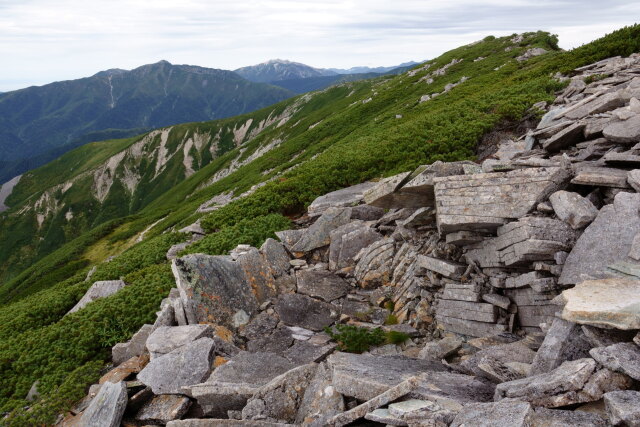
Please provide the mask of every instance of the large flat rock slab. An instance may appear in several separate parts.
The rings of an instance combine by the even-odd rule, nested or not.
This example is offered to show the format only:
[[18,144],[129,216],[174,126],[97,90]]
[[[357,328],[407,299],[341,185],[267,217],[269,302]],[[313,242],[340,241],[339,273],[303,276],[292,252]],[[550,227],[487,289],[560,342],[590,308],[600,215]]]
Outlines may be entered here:
[[305,295],[295,294],[285,294],[280,296],[276,302],[275,307],[276,311],[284,323],[289,326],[296,326],[317,331],[321,331],[326,327],[331,325],[338,318],[338,308],[332,305],[309,297]]
[[579,324],[603,327],[611,327],[624,330],[640,329],[640,280],[611,278],[613,279],[590,280],[584,281],[573,288],[563,291],[562,297],[566,303],[562,312],[562,319]]
[[616,425],[636,426],[640,424],[640,392],[631,390],[624,391],[616,391],[605,394],[604,399],[605,407],[610,420],[611,424]]
[[330,244],[330,235],[331,231],[350,222],[352,211],[348,206],[347,208],[329,208],[304,232],[296,243],[291,246],[290,250],[295,253],[303,253],[326,246]]
[[611,370],[623,373],[640,382],[640,347],[631,341],[626,343],[620,343],[605,347],[594,348],[590,350],[591,356],[600,364]]
[[479,230],[494,231],[500,226],[512,220],[520,218],[532,211],[537,204],[554,192],[563,188],[570,178],[570,172],[561,168],[528,168],[502,173],[488,173],[434,178],[438,229],[443,234],[464,230],[470,231]]
[[296,272],[297,284],[297,292],[312,297],[322,299],[323,301],[330,302],[346,295],[351,287],[344,279],[329,271],[323,270],[300,270]]
[[119,427],[127,404],[127,390],[126,385],[123,381],[116,383],[108,382],[102,385],[100,389],[80,418],[76,425],[79,427],[93,427],[97,426],[112,427]]
[[468,426],[483,427],[508,426],[511,427],[528,427],[532,411],[531,405],[527,402],[514,400],[491,403],[472,403],[465,406],[456,416],[451,425],[453,427],[464,427]]
[[184,325],[186,326],[164,327],[159,327],[149,336],[146,342],[146,346],[150,353],[152,359],[163,355],[203,337],[213,338],[214,334],[214,329],[209,325]]
[[640,230],[640,194],[622,192],[616,195],[613,204],[604,206],[599,212],[596,218],[585,230],[576,243],[565,262],[559,283],[569,285],[578,283],[585,279],[594,278],[604,278],[613,276],[605,269],[610,265],[620,261],[627,261],[634,264],[639,264],[634,260],[628,257],[635,236]]
[[369,400],[407,379],[425,372],[436,371],[444,372],[449,370],[439,362],[407,358],[403,356],[385,356],[362,355],[338,352],[329,356],[328,363],[333,372],[333,385],[338,392],[344,395],[354,397],[360,400]]
[[88,304],[98,299],[104,298],[112,295],[127,285],[123,280],[111,280],[109,281],[97,281],[89,288],[85,294],[71,310],[67,314],[73,313],[83,308]]
[[186,413],[191,405],[191,400],[187,397],[179,395],[161,395],[153,397],[150,401],[144,403],[134,418],[139,422],[146,423],[161,424],[163,425],[171,421],[179,419]]
[[326,210],[333,207],[350,207],[358,205],[364,201],[364,193],[368,190],[374,187],[377,184],[373,182],[366,182],[328,193],[315,199],[308,207],[308,214],[311,216],[321,215]]

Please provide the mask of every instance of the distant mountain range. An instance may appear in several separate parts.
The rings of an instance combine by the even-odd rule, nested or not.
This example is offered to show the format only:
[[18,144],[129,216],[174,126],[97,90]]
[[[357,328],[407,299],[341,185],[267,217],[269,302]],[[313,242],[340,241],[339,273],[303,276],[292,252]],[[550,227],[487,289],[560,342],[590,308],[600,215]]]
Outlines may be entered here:
[[275,59],[255,65],[244,67],[235,70],[235,72],[248,80],[255,82],[264,82],[262,83],[284,80],[306,78],[335,75],[338,74],[337,72],[315,68],[301,63],[285,60]]
[[145,130],[179,123],[210,120],[238,115],[271,105],[294,95],[291,91],[271,85],[249,81],[231,71],[184,65],[173,65],[166,61],[145,65],[130,71],[115,69],[100,72],[91,77],[61,82],[4,93],[0,97],[0,184],[25,171],[41,165],[75,147],[91,141],[126,137],[141,133]]
[[413,67],[419,63],[414,61],[410,61],[395,66],[385,67],[373,67],[375,68],[365,66],[353,67],[348,69],[330,68],[325,70],[331,71],[338,74],[353,74],[376,73],[386,73],[398,68]]

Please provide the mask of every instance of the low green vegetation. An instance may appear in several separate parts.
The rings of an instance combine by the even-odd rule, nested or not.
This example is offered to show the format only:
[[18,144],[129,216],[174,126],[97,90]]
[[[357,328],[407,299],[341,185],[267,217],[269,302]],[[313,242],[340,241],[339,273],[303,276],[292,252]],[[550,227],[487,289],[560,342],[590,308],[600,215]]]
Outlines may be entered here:
[[325,331],[337,344],[337,348],[341,351],[352,353],[362,353],[369,350],[373,346],[378,346],[386,342],[385,332],[380,328],[371,329],[363,327],[358,327],[351,325],[338,324],[332,328],[326,327]]

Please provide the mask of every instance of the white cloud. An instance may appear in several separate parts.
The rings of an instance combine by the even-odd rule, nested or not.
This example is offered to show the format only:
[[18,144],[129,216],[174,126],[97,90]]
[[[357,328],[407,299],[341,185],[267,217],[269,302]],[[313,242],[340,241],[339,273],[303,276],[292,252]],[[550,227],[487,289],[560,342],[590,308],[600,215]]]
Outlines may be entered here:
[[358,65],[392,65],[409,60],[429,59],[447,50],[491,34],[500,35],[543,29],[559,34],[562,47],[569,48],[582,44],[622,26],[634,23],[634,17],[640,16],[640,6],[637,2],[615,0],[607,2],[557,0],[492,0],[488,1],[456,0],[443,1],[421,0],[249,0],[240,2],[228,0],[112,0],[108,1],[52,0],[0,0],[0,57],[4,58],[0,78],[0,91],[58,80],[83,77],[108,68],[130,68],[164,59],[174,63],[185,63],[215,68],[232,69],[274,58],[285,58],[320,67],[348,67]]

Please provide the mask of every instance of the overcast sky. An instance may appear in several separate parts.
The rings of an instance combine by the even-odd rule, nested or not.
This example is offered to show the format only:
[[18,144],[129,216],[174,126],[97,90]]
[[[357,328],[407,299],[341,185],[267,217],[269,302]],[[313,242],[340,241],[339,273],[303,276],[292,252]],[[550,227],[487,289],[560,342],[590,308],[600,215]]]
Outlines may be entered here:
[[573,48],[640,19],[640,1],[497,0],[483,1],[459,0],[125,0],[0,0],[0,91],[88,76],[109,68],[129,69],[164,59],[176,64],[190,64],[214,68],[233,69],[275,58],[287,59],[318,67],[387,66],[409,61],[430,59],[448,50],[492,34],[497,36],[542,29],[559,35],[561,48]]

